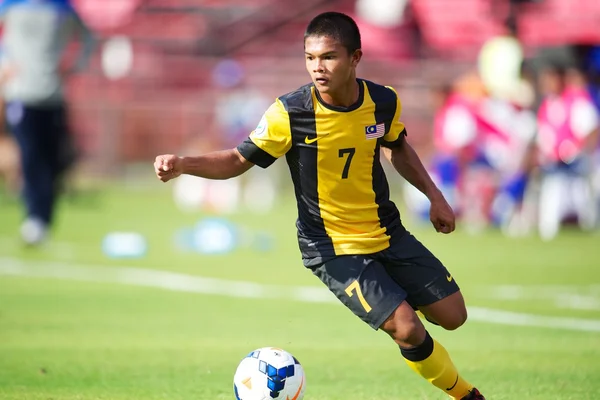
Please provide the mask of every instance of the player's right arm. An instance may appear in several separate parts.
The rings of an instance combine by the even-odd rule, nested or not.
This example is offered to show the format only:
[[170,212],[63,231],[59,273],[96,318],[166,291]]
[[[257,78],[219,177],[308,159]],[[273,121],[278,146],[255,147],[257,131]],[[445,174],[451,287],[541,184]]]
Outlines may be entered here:
[[192,175],[209,179],[221,180],[235,177],[242,174],[251,168],[254,164],[245,159],[236,148],[225,150],[208,153],[204,155],[192,157],[180,157],[170,154],[157,156],[154,164],[156,176],[163,182],[166,182],[183,174]]
[[208,153],[197,157],[180,157],[170,154],[157,156],[154,165],[156,175],[161,181],[166,182],[183,174],[193,175],[209,179],[228,179],[242,174],[251,168],[255,164],[265,168],[272,164],[277,158],[285,154],[291,147],[291,136],[289,116],[282,103],[278,99],[265,113],[256,128],[245,141],[236,148]]

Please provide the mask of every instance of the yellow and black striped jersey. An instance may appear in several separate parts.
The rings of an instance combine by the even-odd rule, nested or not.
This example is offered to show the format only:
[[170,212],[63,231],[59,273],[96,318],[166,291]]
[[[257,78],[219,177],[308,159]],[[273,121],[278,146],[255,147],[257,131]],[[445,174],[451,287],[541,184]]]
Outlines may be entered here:
[[359,99],[351,107],[337,107],[326,104],[312,84],[304,86],[295,91],[278,98],[265,113],[257,127],[237,149],[249,161],[265,168],[285,154],[297,197],[298,215],[297,225],[299,244],[305,264],[309,266],[338,255],[361,254],[372,254],[387,248],[392,234],[401,234],[404,230],[397,207],[389,198],[389,186],[380,161],[380,146],[393,147],[401,144],[406,133],[404,125],[400,122],[401,103],[394,89],[359,79]]

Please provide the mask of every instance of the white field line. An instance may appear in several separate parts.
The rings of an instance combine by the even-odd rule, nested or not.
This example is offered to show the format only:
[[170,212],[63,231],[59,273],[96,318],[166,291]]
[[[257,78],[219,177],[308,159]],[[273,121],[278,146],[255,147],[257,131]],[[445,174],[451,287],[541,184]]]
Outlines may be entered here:
[[[36,262],[24,261],[12,258],[0,258],[0,275],[6,275],[37,278],[49,278],[100,283],[109,283],[158,288],[167,290],[245,298],[275,298],[306,302],[341,304],[326,288],[307,286],[292,286],[270,285],[241,281],[235,281],[202,277],[173,272],[126,267],[82,265],[58,262]],[[479,307],[469,307],[469,320],[504,325],[542,327],[577,331],[600,332],[600,320],[543,316],[539,315],[513,312]]]
[[552,304],[557,308],[566,309],[589,310],[600,310],[600,284],[592,284],[590,285],[501,285],[482,288],[477,294],[477,298],[488,299],[495,299],[505,301],[544,301]]
[[82,265],[63,262],[36,262],[0,257],[0,275],[10,275],[39,278],[50,278],[101,283],[113,283],[158,288],[167,290],[247,298],[285,298],[298,301],[322,303],[326,302],[337,303],[338,301],[327,289],[309,286],[294,286],[270,285],[241,281],[226,280],[215,278],[208,278],[173,272],[121,266],[104,266]]

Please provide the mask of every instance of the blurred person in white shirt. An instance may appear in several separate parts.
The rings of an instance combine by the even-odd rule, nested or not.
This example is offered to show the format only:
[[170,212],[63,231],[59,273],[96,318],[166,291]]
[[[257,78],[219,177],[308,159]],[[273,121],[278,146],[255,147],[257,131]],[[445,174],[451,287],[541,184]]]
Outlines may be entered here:
[[[6,109],[7,123],[19,146],[23,179],[23,195],[26,212],[26,217],[21,227],[21,237],[27,245],[35,245],[44,241],[52,224],[60,179],[63,174],[74,162],[75,152],[68,128],[64,95],[63,78],[70,73],[82,70],[88,63],[93,47],[93,37],[68,0],[6,0],[0,4],[0,21],[4,28],[2,40],[2,88]],[[66,47],[74,37],[78,37],[82,43],[80,55],[75,65],[69,70],[60,69]]]

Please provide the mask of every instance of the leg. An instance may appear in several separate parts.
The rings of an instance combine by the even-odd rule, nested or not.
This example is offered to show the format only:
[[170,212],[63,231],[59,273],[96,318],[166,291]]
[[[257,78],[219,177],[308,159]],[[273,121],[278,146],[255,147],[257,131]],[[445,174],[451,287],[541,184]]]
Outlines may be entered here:
[[576,175],[572,177],[572,181],[570,182],[571,188],[570,192],[572,197],[573,203],[577,216],[579,227],[584,231],[592,231],[595,225],[596,215],[592,183],[590,176],[583,173],[580,177]]
[[410,368],[432,384],[448,394],[454,399],[483,399],[475,388],[460,376],[449,355],[445,348],[430,336],[410,305],[405,300],[396,309],[388,319],[381,325],[381,329],[388,333],[399,346],[402,354]]
[[321,279],[344,305],[374,329],[382,329],[398,344],[408,365],[420,375],[455,399],[479,399],[476,397],[467,397],[474,390],[472,386],[459,376],[445,349],[431,338],[410,304],[405,300],[406,292],[389,274],[381,263],[369,256],[340,256],[313,269],[313,273]]
[[[445,348],[427,333],[413,310],[418,309],[424,313],[427,319],[449,330],[455,330],[466,321],[467,313],[463,297],[455,280],[439,260],[408,232],[399,237],[395,237],[390,248],[378,254],[378,260],[384,264],[387,272],[407,293],[407,299],[381,327],[400,345],[401,351],[408,365],[416,372],[431,383],[456,399],[483,399],[483,396],[459,375]],[[402,326],[414,327],[409,337]]]
[[565,179],[562,172],[546,172],[542,178],[541,182],[539,198],[538,219],[538,228],[540,236],[544,241],[552,240],[559,232],[564,211]]
[[36,130],[44,139],[43,143],[45,151],[45,155],[49,168],[51,186],[52,190],[48,192],[46,206],[44,211],[49,225],[51,224],[54,214],[56,200],[61,190],[62,181],[65,177],[66,173],[75,161],[75,149],[71,139],[67,125],[65,110],[62,105],[57,105],[51,108],[40,110],[36,122]]
[[399,345],[401,349],[406,349],[420,346],[424,341],[428,333],[417,315],[411,306],[404,300],[380,327],[384,331]]
[[21,155],[21,167],[23,175],[23,193],[26,209],[27,218],[22,227],[21,232],[26,244],[37,244],[45,238],[46,231],[50,218],[49,211],[53,196],[53,184],[51,166],[47,156],[43,132],[37,132],[39,124],[37,110],[31,109],[18,104],[10,104],[7,112],[9,124],[19,146]]
[[467,318],[467,312],[464,300],[456,281],[445,267],[431,252],[409,233],[405,233],[402,237],[396,239],[388,249],[381,253],[381,261],[386,266],[386,270],[399,285],[406,290],[408,303],[415,309],[420,310],[428,320],[448,330],[454,330],[463,325]]

